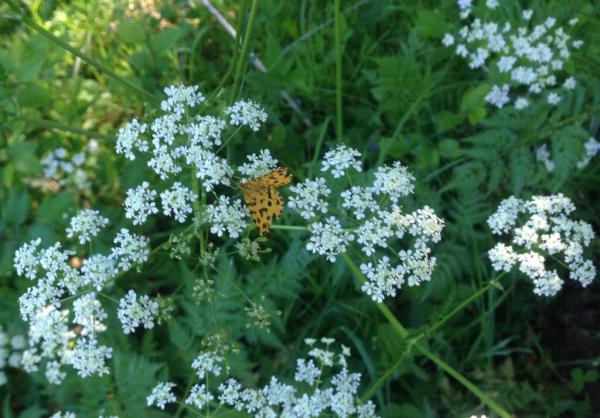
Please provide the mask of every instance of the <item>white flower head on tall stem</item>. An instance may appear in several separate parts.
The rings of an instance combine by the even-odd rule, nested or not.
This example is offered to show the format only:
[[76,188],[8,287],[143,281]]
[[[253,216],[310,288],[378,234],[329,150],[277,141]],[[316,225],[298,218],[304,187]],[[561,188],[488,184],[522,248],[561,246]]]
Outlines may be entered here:
[[556,269],[547,268],[553,263],[559,270],[562,266],[568,270],[570,279],[577,281],[584,287],[588,286],[596,276],[596,269],[591,260],[584,259],[584,247],[588,246],[594,237],[594,232],[587,222],[572,220],[569,216],[575,209],[571,200],[561,194],[548,196],[533,196],[530,200],[526,201],[511,197],[502,201],[497,210],[488,220],[493,233],[499,235],[508,235],[508,242],[499,242],[488,252],[493,268],[498,271],[510,272],[514,266],[518,266],[518,270],[532,280],[535,294],[546,296],[553,296],[562,288],[563,282]]

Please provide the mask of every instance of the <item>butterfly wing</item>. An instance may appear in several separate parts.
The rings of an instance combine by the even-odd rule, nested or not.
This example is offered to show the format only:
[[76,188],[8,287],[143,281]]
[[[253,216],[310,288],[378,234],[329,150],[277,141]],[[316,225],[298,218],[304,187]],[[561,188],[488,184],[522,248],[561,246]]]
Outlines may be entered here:
[[286,185],[290,183],[292,179],[292,175],[287,175],[287,169],[283,167],[279,167],[270,172],[265,175],[258,178],[254,181],[258,181],[262,184],[275,187],[280,187]]
[[287,184],[291,181],[292,177],[287,175],[287,169],[283,168],[278,168],[267,174],[256,179],[247,182],[240,185],[245,203],[248,207],[259,232],[261,236],[269,232],[273,219],[281,217],[283,209],[283,200],[281,195],[276,188]]
[[272,220],[268,213],[268,206],[267,201],[269,196],[268,194],[269,186],[262,185],[255,180],[253,180],[241,185],[244,201],[250,211],[251,216],[255,223],[260,235],[264,235],[269,231]]

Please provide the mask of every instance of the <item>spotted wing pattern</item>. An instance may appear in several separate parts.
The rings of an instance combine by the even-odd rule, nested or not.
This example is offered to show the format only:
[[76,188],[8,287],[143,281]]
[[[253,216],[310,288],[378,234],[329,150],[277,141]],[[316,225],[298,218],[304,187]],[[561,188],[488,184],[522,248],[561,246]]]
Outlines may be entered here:
[[269,232],[273,220],[280,217],[283,210],[284,205],[282,197],[276,188],[289,184],[292,178],[291,176],[287,175],[287,169],[283,168],[278,168],[263,176],[249,181],[240,185],[245,203],[248,207],[259,232],[261,236]]

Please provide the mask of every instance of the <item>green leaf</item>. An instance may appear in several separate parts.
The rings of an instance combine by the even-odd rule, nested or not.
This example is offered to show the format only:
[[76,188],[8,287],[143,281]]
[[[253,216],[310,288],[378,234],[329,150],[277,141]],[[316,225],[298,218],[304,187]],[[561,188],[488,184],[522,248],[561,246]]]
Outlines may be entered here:
[[42,202],[36,212],[39,221],[44,222],[58,221],[64,213],[70,209],[74,203],[74,197],[73,193],[67,192],[61,192],[55,195],[46,197]]
[[485,118],[487,114],[486,108],[483,106],[479,106],[469,110],[468,114],[468,118],[469,122],[473,125],[477,124]]
[[169,28],[160,32],[152,38],[151,42],[151,46],[155,53],[162,54],[174,49],[177,42],[182,35],[182,31],[178,28]]
[[186,329],[174,319],[169,322],[169,338],[172,343],[182,352],[186,352],[192,347],[194,340],[192,333],[187,329]]
[[527,184],[528,180],[532,178],[535,172],[535,162],[533,161],[533,157],[530,151],[527,147],[520,147],[509,155],[509,165],[511,177],[512,189],[512,193],[518,196]]
[[2,210],[2,223],[8,226],[19,226],[24,223],[25,220],[29,211],[30,203],[30,198],[28,193],[24,190],[16,191],[18,190],[11,190],[8,200]]
[[433,116],[437,127],[441,132],[444,132],[453,129],[459,125],[464,121],[464,115],[458,114],[448,111],[442,111]]
[[447,23],[443,14],[436,10],[419,10],[417,13],[417,27],[421,35],[426,38],[441,38],[447,30]]
[[471,89],[464,93],[461,102],[460,106],[460,110],[467,113],[474,109],[482,106],[484,102],[484,98],[490,90],[490,85],[483,83],[474,88]]
[[49,90],[42,86],[36,83],[28,83],[23,89],[19,90],[17,95],[17,99],[20,105],[26,107],[43,108],[49,105],[53,100],[52,94]]
[[451,159],[459,157],[461,154],[461,148],[459,142],[453,139],[447,138],[440,141],[439,146],[440,155],[444,158]]
[[33,175],[39,173],[41,170],[41,165],[37,157],[36,152],[37,147],[36,143],[32,142],[17,141],[12,144],[9,149],[9,155],[16,171],[25,175]]
[[156,383],[155,375],[161,369],[161,365],[155,364],[150,362],[144,358],[132,353],[125,353],[117,351],[114,355],[114,375],[116,382],[116,387],[118,398],[124,409],[124,416],[146,416],[145,412],[146,408],[146,396],[150,393],[152,388]]
[[44,64],[46,56],[43,54],[33,54],[33,55],[26,57],[22,62],[16,74],[17,79],[21,82],[28,82],[32,81],[37,78]]
[[124,21],[119,24],[117,31],[117,35],[123,42],[135,44],[144,42],[147,37],[147,32],[145,27],[141,24],[137,22],[133,21]]

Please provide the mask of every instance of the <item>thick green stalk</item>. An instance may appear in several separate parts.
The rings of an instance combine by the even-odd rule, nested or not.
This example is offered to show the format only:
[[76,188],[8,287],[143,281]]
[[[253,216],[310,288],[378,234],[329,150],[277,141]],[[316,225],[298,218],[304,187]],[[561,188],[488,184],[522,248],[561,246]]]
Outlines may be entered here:
[[[511,415],[485,393],[455,369],[420,343],[415,340],[413,347],[460,383],[484,403],[493,411],[502,418],[511,418]],[[406,338],[410,335],[406,329],[384,303],[378,303],[377,306],[392,326],[398,336],[402,338]],[[342,257],[356,277],[363,283],[367,280],[349,255],[345,253]]]
[[160,100],[156,96],[117,74],[97,61],[85,54],[75,48],[71,47],[68,43],[57,37],[51,33],[24,14],[22,14],[22,10],[15,4],[13,0],[6,0],[10,7],[22,15],[20,17],[25,24],[36,31],[41,35],[48,39],[52,42],[76,56],[83,60],[83,61],[96,68],[108,76],[118,81],[152,102],[159,102]]
[[114,140],[116,136],[103,134],[97,132],[86,130],[74,127],[60,123],[47,120],[44,119],[32,118],[24,116],[17,116],[17,119],[21,120],[25,122],[36,126],[59,130],[76,134],[79,134],[88,137],[97,139],[110,140]]
[[335,42],[336,64],[336,130],[338,143],[343,143],[343,112],[342,89],[342,42],[341,25],[340,0],[335,0],[334,9],[334,20]]
[[249,45],[257,9],[258,7],[258,0],[253,0],[250,11],[248,22],[244,36],[241,52],[237,64],[234,80],[234,84],[230,101],[230,105],[234,103],[238,96],[241,84],[242,73],[245,66],[248,53]]

